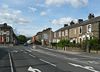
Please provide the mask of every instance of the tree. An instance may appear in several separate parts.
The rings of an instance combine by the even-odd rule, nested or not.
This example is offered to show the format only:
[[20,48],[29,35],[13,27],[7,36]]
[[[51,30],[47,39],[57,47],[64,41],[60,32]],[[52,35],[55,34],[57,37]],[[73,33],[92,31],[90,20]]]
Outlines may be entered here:
[[24,44],[27,40],[27,37],[23,35],[21,35],[17,36],[17,37],[20,44]]

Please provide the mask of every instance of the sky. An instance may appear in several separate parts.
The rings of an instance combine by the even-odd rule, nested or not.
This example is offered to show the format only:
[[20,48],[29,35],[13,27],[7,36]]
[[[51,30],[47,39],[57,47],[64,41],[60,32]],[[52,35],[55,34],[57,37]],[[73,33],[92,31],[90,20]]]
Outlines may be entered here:
[[6,23],[11,26],[13,27],[14,31],[17,35],[24,35],[29,37],[33,36],[38,32],[43,30],[44,29],[48,28],[52,28],[53,31],[55,31],[60,28],[63,27],[64,24],[68,24],[73,20],[75,22],[77,22],[78,19],[82,19],[84,20],[88,19],[89,12],[90,13],[94,13],[95,16],[100,16],[100,0],[0,0],[0,24]]

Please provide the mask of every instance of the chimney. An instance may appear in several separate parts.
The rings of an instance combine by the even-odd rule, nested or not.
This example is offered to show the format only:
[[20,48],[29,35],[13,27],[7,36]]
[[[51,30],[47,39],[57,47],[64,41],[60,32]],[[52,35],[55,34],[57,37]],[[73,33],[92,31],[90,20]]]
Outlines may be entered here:
[[78,22],[79,24],[83,22],[83,19],[78,19]]
[[69,24],[64,24],[64,27],[67,27],[68,25]]
[[93,13],[90,13],[88,17],[88,19],[93,19],[95,17]]
[[74,25],[75,24],[72,20],[70,23],[70,25]]

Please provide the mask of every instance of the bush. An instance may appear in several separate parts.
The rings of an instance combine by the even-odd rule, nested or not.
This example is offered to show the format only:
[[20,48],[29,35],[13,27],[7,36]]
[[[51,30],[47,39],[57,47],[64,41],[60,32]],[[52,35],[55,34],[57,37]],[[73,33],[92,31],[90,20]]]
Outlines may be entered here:
[[69,44],[69,40],[68,40],[62,39],[64,40],[60,40],[57,45],[58,47],[62,47],[62,48],[68,45]]

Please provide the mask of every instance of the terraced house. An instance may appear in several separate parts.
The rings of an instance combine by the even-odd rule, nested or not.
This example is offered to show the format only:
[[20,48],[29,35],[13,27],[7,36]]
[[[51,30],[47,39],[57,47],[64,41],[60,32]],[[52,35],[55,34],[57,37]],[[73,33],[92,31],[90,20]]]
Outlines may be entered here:
[[13,32],[13,28],[5,23],[4,24],[0,24],[0,44],[15,44],[17,41],[15,33]]
[[35,36],[35,40],[42,43],[42,45],[48,45],[52,42],[53,36],[53,32],[51,28],[47,28],[47,29],[42,30],[44,31],[38,32]]
[[79,19],[78,22],[79,23],[74,23],[73,20],[70,24],[70,26],[66,25],[62,28],[61,28],[58,30],[54,32],[54,37],[53,42],[58,42],[62,39],[68,39],[71,41],[69,42],[80,43],[84,40],[89,39],[93,37],[95,37],[99,39],[100,39],[100,16],[96,17],[95,18],[94,14],[89,14],[88,19],[88,20],[83,21],[83,19]]

